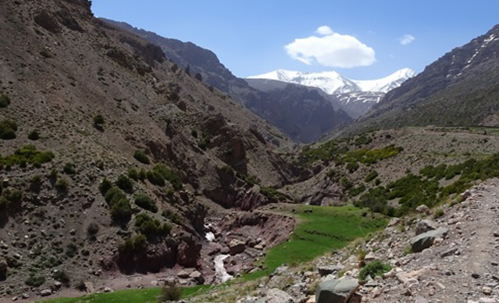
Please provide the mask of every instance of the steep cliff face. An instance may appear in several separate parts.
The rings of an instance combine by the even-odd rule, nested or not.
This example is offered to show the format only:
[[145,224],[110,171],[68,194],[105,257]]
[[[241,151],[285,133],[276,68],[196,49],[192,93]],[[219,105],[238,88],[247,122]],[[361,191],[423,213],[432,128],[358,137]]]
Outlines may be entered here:
[[332,106],[330,101],[318,96],[314,97],[314,103],[309,99],[300,99],[303,95],[296,96],[291,100],[294,91],[291,86],[284,86],[273,89],[281,91],[269,93],[266,89],[256,89],[244,80],[236,77],[223,65],[212,51],[200,47],[192,43],[162,37],[152,32],[136,28],[126,23],[103,19],[105,23],[122,28],[143,38],[150,42],[160,46],[168,58],[184,69],[188,69],[191,75],[196,76],[205,83],[231,96],[253,112],[281,130],[294,140],[299,142],[308,143],[333,130],[343,124],[351,121],[349,115],[343,111],[339,110],[339,106]]
[[295,170],[272,149],[277,145],[285,148],[291,144],[282,133],[234,101],[180,69],[168,59],[160,48],[134,35],[103,23],[93,17],[89,1],[19,1],[0,1],[0,178],[0,239],[2,246],[0,261],[8,265],[6,280],[0,287],[0,294],[27,282],[49,280],[55,269],[69,273],[73,282],[106,278],[109,270],[155,272],[174,265],[203,268],[198,261],[204,246],[204,222],[210,209],[219,207],[249,209],[270,202],[253,186],[281,186],[294,178]]

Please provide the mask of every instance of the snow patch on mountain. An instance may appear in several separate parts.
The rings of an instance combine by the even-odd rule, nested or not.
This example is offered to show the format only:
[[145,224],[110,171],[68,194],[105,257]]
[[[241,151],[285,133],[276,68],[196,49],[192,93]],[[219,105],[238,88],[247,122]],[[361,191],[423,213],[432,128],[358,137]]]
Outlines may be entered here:
[[404,68],[384,78],[372,80],[355,80],[347,78],[334,71],[329,71],[317,73],[307,73],[295,71],[290,71],[281,69],[261,75],[247,77],[250,79],[267,79],[319,88],[328,94],[342,94],[356,92],[376,92],[385,93],[399,86],[408,79],[413,77],[417,74],[412,70],[408,68]]

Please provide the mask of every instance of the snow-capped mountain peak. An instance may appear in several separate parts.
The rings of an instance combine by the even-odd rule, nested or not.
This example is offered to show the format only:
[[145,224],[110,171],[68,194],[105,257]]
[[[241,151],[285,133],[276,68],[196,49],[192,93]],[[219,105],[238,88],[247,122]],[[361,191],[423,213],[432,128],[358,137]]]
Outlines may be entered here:
[[250,79],[265,79],[276,80],[284,82],[297,84],[319,88],[328,94],[340,94],[354,92],[376,92],[385,93],[399,86],[408,79],[415,76],[415,72],[408,68],[404,68],[386,77],[374,80],[353,80],[345,77],[334,71],[330,71],[315,73],[307,73],[295,71],[281,70],[283,69],[260,75],[248,77]]

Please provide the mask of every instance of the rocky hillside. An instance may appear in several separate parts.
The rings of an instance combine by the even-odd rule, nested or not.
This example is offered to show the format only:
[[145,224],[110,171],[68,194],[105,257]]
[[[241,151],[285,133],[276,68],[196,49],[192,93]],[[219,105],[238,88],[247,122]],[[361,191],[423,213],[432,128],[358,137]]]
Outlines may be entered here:
[[400,87],[388,93],[375,109],[349,130],[355,130],[373,128],[390,128],[411,125],[490,125],[497,125],[497,114],[499,109],[497,102],[499,84],[497,76],[499,72],[499,61],[497,55],[499,48],[499,25],[495,27],[485,34],[474,39],[466,45],[456,48],[425,68],[423,72],[406,82]]
[[499,302],[499,278],[496,273],[499,260],[498,248],[499,234],[498,230],[499,206],[496,198],[499,193],[499,179],[491,179],[475,187],[449,203],[432,210],[426,207],[421,207],[412,215],[403,219],[393,219],[385,230],[361,241],[354,243],[345,249],[333,252],[307,265],[296,267],[281,267],[264,283],[250,283],[237,285],[229,290],[218,290],[204,297],[192,300],[192,302],[201,302],[207,298],[222,298],[228,291],[232,294],[239,293],[237,303],[268,302],[272,303],[285,302],[291,303],[298,302],[316,303],[335,302],[416,302],[420,303],[435,302]]
[[141,37],[154,44],[159,45],[168,58],[184,69],[188,68],[191,74],[208,84],[231,96],[253,112],[281,130],[294,140],[299,142],[308,143],[318,139],[322,135],[331,131],[351,121],[350,117],[335,104],[331,105],[328,101],[316,96],[307,95],[306,100],[302,99],[303,94],[295,96],[293,87],[284,86],[279,88],[279,92],[275,91],[271,94],[248,85],[246,81],[235,76],[220,62],[214,53],[191,43],[162,37],[152,32],[135,28],[126,23],[103,19],[106,23],[122,28]]
[[[274,151],[275,147],[287,148],[290,144],[282,133],[234,101],[169,61],[160,48],[136,36],[95,19],[90,10],[90,1],[53,0],[40,2],[20,1],[0,1],[0,281],[0,296],[51,294],[67,287],[91,288],[91,284],[127,273],[144,273],[189,268],[197,270],[208,281],[214,256],[206,254],[207,245],[205,223],[223,218],[232,209],[249,210],[272,201],[273,196],[262,194],[262,188],[279,187],[292,181],[298,171]],[[201,278],[185,279],[186,284],[201,283]],[[230,225],[231,220],[225,218],[224,223]]]

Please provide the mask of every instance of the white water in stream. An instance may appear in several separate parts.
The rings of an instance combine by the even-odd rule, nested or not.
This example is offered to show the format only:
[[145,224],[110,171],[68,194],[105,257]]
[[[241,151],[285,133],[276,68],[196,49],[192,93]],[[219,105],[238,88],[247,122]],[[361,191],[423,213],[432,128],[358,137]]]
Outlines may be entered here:
[[219,280],[222,284],[229,280],[233,278],[233,276],[229,275],[226,270],[224,264],[224,260],[230,255],[219,255],[214,258],[215,267],[215,279],[218,283]]

